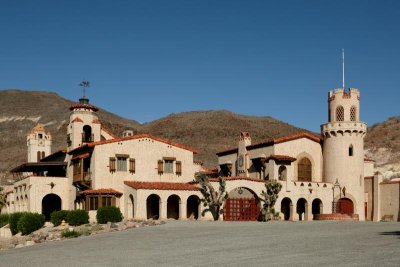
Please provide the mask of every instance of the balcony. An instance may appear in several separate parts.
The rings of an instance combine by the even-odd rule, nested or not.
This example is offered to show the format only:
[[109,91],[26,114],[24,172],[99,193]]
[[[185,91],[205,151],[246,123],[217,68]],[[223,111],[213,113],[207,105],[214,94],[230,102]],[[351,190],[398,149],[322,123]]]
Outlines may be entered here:
[[73,185],[83,190],[89,189],[91,188],[92,176],[91,172],[84,172],[82,173],[77,173],[73,175]]
[[83,133],[82,134],[82,143],[87,143],[94,142],[94,134],[88,134],[90,135]]

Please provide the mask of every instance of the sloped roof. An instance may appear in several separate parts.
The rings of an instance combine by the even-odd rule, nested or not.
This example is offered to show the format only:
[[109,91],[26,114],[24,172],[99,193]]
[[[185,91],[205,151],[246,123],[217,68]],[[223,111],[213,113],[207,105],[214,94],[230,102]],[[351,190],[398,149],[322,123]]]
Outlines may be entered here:
[[200,190],[198,187],[192,184],[186,183],[178,183],[158,182],[148,182],[128,181],[124,181],[124,184],[135,189],[140,189],[161,190],[173,190],[192,191],[196,191]]
[[146,138],[152,139],[156,141],[157,141],[170,145],[183,149],[190,151],[196,154],[200,152],[199,151],[193,148],[176,143],[168,140],[157,137],[147,134],[139,134],[137,135],[129,136],[107,140],[99,141],[97,142],[87,143],[70,151],[69,154],[73,154],[76,151],[85,148],[89,148],[94,147],[99,145],[103,145],[113,143],[124,141],[139,139]]
[[87,190],[80,192],[80,194],[85,195],[118,195],[122,195],[122,193],[114,189],[110,188],[101,188],[99,189],[93,189]]

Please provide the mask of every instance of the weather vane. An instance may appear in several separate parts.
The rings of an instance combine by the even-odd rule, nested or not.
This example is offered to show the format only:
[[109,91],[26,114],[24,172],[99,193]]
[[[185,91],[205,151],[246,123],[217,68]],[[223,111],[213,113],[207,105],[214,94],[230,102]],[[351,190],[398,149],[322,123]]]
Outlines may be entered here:
[[79,85],[80,86],[83,88],[83,98],[85,98],[86,89],[90,87],[90,82],[88,81],[83,80]]

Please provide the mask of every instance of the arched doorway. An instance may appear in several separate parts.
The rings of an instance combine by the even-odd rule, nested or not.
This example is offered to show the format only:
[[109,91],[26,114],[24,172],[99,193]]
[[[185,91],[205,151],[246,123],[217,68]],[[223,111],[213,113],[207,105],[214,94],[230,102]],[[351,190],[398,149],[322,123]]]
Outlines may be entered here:
[[198,196],[194,195],[191,195],[187,200],[187,218],[197,220],[199,217],[199,210],[200,200]]
[[179,219],[179,212],[180,200],[179,196],[175,195],[171,195],[167,200],[167,218],[178,219]]
[[129,195],[128,204],[128,218],[134,218],[134,199],[132,194]]
[[308,216],[307,202],[304,198],[300,198],[297,202],[296,208],[296,212],[298,215],[298,217],[299,221],[306,220]]
[[257,221],[259,217],[260,213],[259,201],[257,195],[251,190],[247,188],[242,187],[238,187],[228,193],[228,197],[225,202],[224,211],[224,220],[229,221]]
[[147,210],[147,219],[155,219],[155,220],[159,219],[160,213],[160,198],[158,195],[154,194],[153,194],[148,197],[146,202]]
[[281,204],[281,213],[285,214],[284,215],[284,220],[288,221],[289,220],[291,219],[291,210],[292,202],[290,198],[285,197],[285,198],[282,199]]
[[48,221],[50,220],[50,216],[53,211],[57,211],[61,210],[61,198],[57,195],[52,193],[47,195],[42,199],[42,213],[45,217],[46,221]]
[[322,202],[321,200],[317,198],[318,199],[314,199],[312,203],[312,209],[313,219],[315,219],[315,215],[320,214],[321,214],[322,208]]
[[354,206],[352,200],[351,200],[348,198],[342,198],[338,200],[336,209],[337,213],[348,214],[353,214],[354,212]]

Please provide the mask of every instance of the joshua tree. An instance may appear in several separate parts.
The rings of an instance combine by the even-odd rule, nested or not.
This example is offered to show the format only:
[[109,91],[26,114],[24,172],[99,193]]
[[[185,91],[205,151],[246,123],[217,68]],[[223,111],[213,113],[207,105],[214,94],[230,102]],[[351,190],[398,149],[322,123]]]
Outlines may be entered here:
[[218,221],[221,207],[228,196],[225,188],[226,184],[225,180],[221,177],[218,177],[219,187],[218,191],[216,191],[206,175],[202,174],[196,175],[196,181],[200,184],[201,188],[200,190],[204,198],[201,199],[201,203],[202,201],[204,206],[209,208],[204,211],[210,211],[215,221]]
[[263,206],[261,211],[263,216],[262,218],[264,221],[268,221],[273,219],[277,217],[276,212],[275,214],[274,206],[279,196],[278,195],[282,187],[282,185],[278,182],[275,180],[273,180],[265,184],[266,190],[267,191],[262,191],[260,200],[263,202]]

